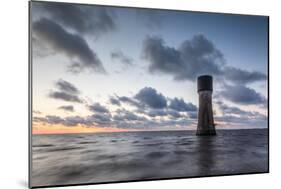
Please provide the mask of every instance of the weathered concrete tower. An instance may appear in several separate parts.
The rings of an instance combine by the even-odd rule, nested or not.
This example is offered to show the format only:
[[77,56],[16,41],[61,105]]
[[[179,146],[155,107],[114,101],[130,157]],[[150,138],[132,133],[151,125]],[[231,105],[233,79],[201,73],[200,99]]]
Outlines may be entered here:
[[212,105],[212,95],[213,87],[212,80],[212,76],[207,75],[203,75],[198,77],[197,85],[199,97],[199,103],[198,122],[197,131],[196,135],[216,135],[216,133],[214,123]]

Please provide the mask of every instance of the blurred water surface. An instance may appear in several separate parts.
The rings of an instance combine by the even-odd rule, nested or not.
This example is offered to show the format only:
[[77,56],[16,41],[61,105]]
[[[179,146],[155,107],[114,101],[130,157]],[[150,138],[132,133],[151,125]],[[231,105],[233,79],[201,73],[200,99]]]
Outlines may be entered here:
[[165,178],[186,177],[259,172],[266,172],[268,169],[268,129],[252,129],[250,130],[217,130],[217,136],[196,136],[194,131],[164,131],[142,132],[97,133],[85,134],[35,135],[33,137],[32,186],[38,186],[61,185],[71,184],[92,183]]

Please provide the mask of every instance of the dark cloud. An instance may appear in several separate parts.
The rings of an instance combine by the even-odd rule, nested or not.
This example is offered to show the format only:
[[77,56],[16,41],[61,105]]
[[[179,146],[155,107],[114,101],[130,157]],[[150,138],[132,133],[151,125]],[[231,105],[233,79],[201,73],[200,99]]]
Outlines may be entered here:
[[244,70],[232,67],[226,67],[224,70],[224,74],[226,79],[234,83],[241,84],[245,84],[254,82],[258,81],[262,81],[267,79],[267,77],[265,74],[255,71],[251,72]]
[[117,114],[113,116],[113,119],[116,121],[146,121],[146,118],[142,116],[139,116],[130,111],[128,111],[124,109],[120,109],[116,111]]
[[188,117],[191,119],[196,119],[197,121],[198,116],[198,112],[196,111],[192,112],[188,112]]
[[241,85],[226,85],[224,89],[224,90],[219,93],[219,97],[223,98],[227,100],[231,101],[235,103],[247,105],[254,104],[258,105],[262,105],[266,104],[267,101],[265,97],[255,91],[255,90],[245,86]]
[[266,116],[258,112],[254,111],[246,111],[234,106],[230,106],[220,101],[216,102],[214,102],[218,105],[224,116],[239,116],[240,118],[244,117],[245,118],[264,119],[266,119]]
[[57,108],[63,110],[65,111],[74,112],[74,107],[72,105],[68,105],[66,106],[61,106]]
[[240,109],[240,108],[228,105],[220,101],[216,102],[215,102],[218,106],[220,110],[221,110],[223,115],[221,116],[215,116],[215,121],[218,121],[227,122],[227,125],[236,126],[247,126],[251,125],[254,128],[260,127],[263,128],[268,124],[267,121],[267,116],[258,112],[254,111],[247,111]]
[[120,101],[116,98],[115,97],[111,97],[110,96],[109,101],[112,105],[115,105],[120,106],[121,105]]
[[72,34],[68,32],[56,23],[46,18],[43,18],[33,23],[33,32],[36,38],[43,43],[48,44],[51,48],[57,52],[63,53],[72,60],[72,64],[69,67],[69,71],[76,72],[80,72],[86,69],[93,70],[98,72],[105,73],[105,70],[100,60],[96,54],[89,46],[85,39],[80,36],[76,34]]
[[167,106],[167,102],[165,97],[160,93],[156,93],[158,92],[154,89],[150,87],[146,87],[142,89],[135,95],[135,98],[141,102],[142,103],[152,108],[158,109],[165,108]]
[[[174,119],[183,118],[187,118],[188,116],[187,114],[183,114],[179,111],[171,109],[165,108],[163,109],[150,109],[142,111],[138,111],[138,112],[148,116],[151,118],[161,118],[165,117],[169,119],[171,118]],[[193,113],[192,111],[191,113]]]
[[144,105],[134,99],[130,97],[122,96],[117,96],[117,97],[119,101],[120,102],[128,104],[132,106],[134,106],[138,108],[144,108]]
[[48,4],[38,4],[37,8],[41,10],[46,14],[44,15],[50,18],[50,19],[55,20],[62,25],[82,34],[86,34],[93,35],[96,37],[98,37],[115,29],[116,25],[113,18],[113,13],[110,8],[102,7],[96,7],[81,5],[64,4],[56,3],[50,3]]
[[147,37],[143,44],[143,54],[145,59],[149,61],[149,70],[151,73],[158,72],[173,75],[175,80],[194,80],[198,75],[203,74],[212,74],[214,75],[221,74],[220,66],[223,61],[223,56],[221,52],[217,49],[215,47],[212,42],[211,42],[202,35],[195,35],[191,40],[187,40],[182,43],[178,49],[172,47],[166,46],[162,38],[156,37]]
[[41,42],[40,41],[40,40],[34,37],[32,37],[32,55],[35,57],[43,58],[49,56],[54,55],[57,53],[47,45]]
[[93,104],[88,106],[89,110],[93,112],[100,113],[109,113],[109,111],[106,107],[99,104],[99,103],[95,103]]
[[169,108],[175,110],[182,112],[184,112],[197,111],[197,107],[191,103],[187,103],[181,98],[175,98],[170,100]]
[[59,79],[56,83],[56,87],[61,91],[63,91],[67,93],[74,94],[79,94],[80,92],[75,86],[67,81],[63,80],[64,79]]
[[151,109],[146,113],[147,112],[143,112],[141,113],[145,113],[150,117],[158,117],[161,116],[159,117],[163,116],[167,116],[168,114],[166,110],[160,109]]
[[112,118],[111,114],[107,113],[98,113],[94,114],[88,117],[87,120],[98,126],[100,125],[101,126],[106,126],[104,125],[111,126],[112,126],[112,123],[111,118]]
[[51,124],[62,124],[64,123],[64,119],[58,116],[48,115],[44,117],[34,117],[33,121],[37,122],[41,122]]
[[79,96],[80,91],[72,84],[67,81],[63,80],[64,79],[59,79],[55,84],[56,87],[58,91],[51,91],[48,96],[51,98],[57,99],[65,101],[70,102],[82,103],[83,101]]
[[110,53],[112,60],[117,60],[121,62],[124,66],[129,67],[127,66],[132,66],[133,64],[133,59],[127,56],[121,51],[114,51]]
[[234,83],[244,84],[259,81],[265,80],[266,78],[265,74],[255,71],[252,72],[232,67],[226,65],[224,57],[221,51],[217,49],[215,45],[203,35],[196,35],[189,40],[183,41],[178,48],[171,47],[167,46],[162,38],[154,36],[155,37],[148,37],[144,40],[143,45],[143,58],[149,62],[149,71],[152,73],[161,73],[168,74],[174,77],[175,80],[189,80],[193,81],[200,75],[209,74],[217,77],[218,78],[223,78]]
[[175,118],[179,118],[183,117],[178,111],[172,110],[167,110],[167,113],[170,117]]
[[49,93],[49,97],[52,98],[61,100],[71,102],[81,103],[83,102],[78,96],[70,94],[64,92],[56,91],[52,91]]
[[111,120],[111,115],[109,114],[92,114],[94,115],[84,117],[78,116],[70,116],[63,118],[58,116],[48,115],[44,117],[34,117],[33,121],[36,122],[40,122],[46,124],[52,124],[50,125],[57,124],[61,124],[65,126],[69,126],[71,127],[80,125],[87,126],[87,127],[95,125],[96,126],[102,126],[105,124],[110,124]]
[[86,118],[79,116],[70,116],[65,118],[64,119],[64,120],[62,124],[66,126],[70,126],[71,127],[79,125],[82,125],[91,126],[92,124],[93,123]]

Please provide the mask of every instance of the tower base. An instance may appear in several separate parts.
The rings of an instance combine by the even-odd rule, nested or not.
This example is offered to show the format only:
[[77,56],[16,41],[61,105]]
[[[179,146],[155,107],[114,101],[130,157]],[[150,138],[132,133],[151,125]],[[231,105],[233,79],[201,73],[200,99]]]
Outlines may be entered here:
[[214,130],[197,130],[196,135],[201,136],[211,136],[216,135],[216,131]]

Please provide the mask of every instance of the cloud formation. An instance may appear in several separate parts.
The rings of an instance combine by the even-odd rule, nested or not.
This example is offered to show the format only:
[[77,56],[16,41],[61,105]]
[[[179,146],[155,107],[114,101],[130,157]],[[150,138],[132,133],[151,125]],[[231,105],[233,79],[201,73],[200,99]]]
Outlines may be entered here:
[[237,84],[245,84],[252,83],[258,81],[263,81],[267,79],[267,76],[264,74],[256,71],[250,72],[246,70],[243,70],[238,68],[230,67],[229,66],[224,69],[224,75],[227,80]]
[[117,60],[121,63],[126,67],[132,66],[133,64],[133,59],[127,56],[121,51],[112,51],[110,55],[112,60]]
[[215,102],[219,107],[223,114],[223,115],[228,116],[236,116],[248,118],[257,119],[267,119],[267,116],[264,115],[258,112],[254,111],[246,111],[234,106],[230,106],[220,101],[216,101],[218,102]]
[[51,98],[65,101],[70,102],[83,103],[83,101],[79,96],[80,91],[72,84],[64,80],[60,79],[55,83],[55,85],[57,89],[58,90],[54,91],[53,90],[47,95]]
[[58,107],[58,109],[70,112],[74,112],[74,107],[72,105],[68,105],[66,106],[62,106]]
[[144,104],[152,108],[158,109],[161,108],[165,108],[167,106],[167,102],[165,97],[160,93],[156,93],[158,92],[154,89],[150,87],[146,87],[142,89],[135,95],[135,98]]
[[197,111],[197,107],[191,103],[187,103],[181,98],[174,97],[176,98],[172,99],[171,100],[169,106],[169,108],[182,112]]
[[105,73],[105,70],[100,60],[96,54],[89,46],[85,39],[78,35],[79,34],[74,34],[70,33],[63,28],[58,24],[50,20],[45,18],[41,18],[41,19],[33,23],[33,32],[36,38],[41,42],[51,47],[55,51],[63,54],[69,58],[72,62],[69,67],[69,71],[75,72],[75,73],[83,71],[84,69],[88,69],[96,72]]
[[224,122],[228,123],[225,125],[237,126],[242,127],[251,125],[256,128],[256,127],[260,127],[262,128],[267,125],[267,118],[269,118],[265,115],[255,111],[246,111],[239,108],[238,107],[230,106],[220,101],[218,101],[214,103],[217,104],[223,115],[221,116],[215,116],[215,121],[218,122]]
[[62,79],[60,79],[55,83],[57,84],[55,84],[57,88],[61,91],[62,91],[73,94],[79,94],[80,92],[74,85],[69,82]]
[[255,91],[255,90],[245,86],[241,85],[225,85],[224,90],[220,91],[219,96],[220,97],[238,104],[247,105],[253,104],[258,105],[264,105],[267,101],[265,97]]
[[209,73],[214,75],[221,74],[220,66],[224,61],[222,53],[207,39],[202,35],[196,35],[190,40],[186,40],[181,44],[179,48],[170,47],[166,45],[163,39],[159,37],[148,37],[144,40],[143,47],[143,54],[145,59],[149,61],[149,71],[153,73],[157,72],[169,74],[173,76],[175,80],[195,80],[196,77],[201,74],[205,74]]
[[132,106],[134,106],[138,108],[144,108],[144,104],[143,104],[139,102],[135,99],[131,97],[123,96],[117,96],[117,98],[119,101],[120,102],[128,104]]
[[114,97],[110,97],[109,100],[110,104],[114,105],[119,106],[121,105],[120,101],[118,99]]
[[82,103],[82,101],[78,96],[70,94],[63,92],[55,91],[53,91],[49,93],[49,97],[52,98],[61,100],[71,102]]
[[100,103],[95,103],[91,105],[88,105],[89,110],[93,112],[100,113],[109,113],[109,110],[104,106],[100,105]]
[[[196,114],[197,107],[191,103],[187,103],[181,98],[169,98],[160,93],[156,89],[149,87],[145,87],[141,89],[134,95],[130,97],[126,96],[111,96],[108,103],[116,105],[117,109],[113,110],[106,106],[99,103],[94,103],[86,106],[93,114],[84,117],[78,116],[72,116],[62,117],[50,115],[43,117],[35,117],[33,121],[49,124],[61,124],[67,126],[72,126],[83,125],[87,127],[93,126],[102,127],[107,127],[130,128],[139,129],[161,127],[166,127],[187,126],[195,121],[194,116]],[[72,93],[80,99],[78,95],[80,92],[74,85],[66,81],[60,79],[54,84],[58,90],[57,93],[65,93],[69,95]],[[58,108],[66,111],[70,111],[74,110],[73,106],[62,106]],[[128,110],[121,104],[129,104],[133,109]],[[68,98],[63,100],[69,100]]]
[[115,112],[117,113],[114,117],[113,115],[113,119],[116,121],[120,121],[118,122],[123,121],[146,121],[146,118],[142,116],[139,116],[132,112],[124,109],[120,109]]
[[220,77],[237,84],[248,83],[265,80],[267,78],[265,74],[255,71],[252,72],[228,66],[225,61],[223,54],[214,44],[203,35],[195,35],[190,40],[186,40],[182,42],[178,48],[167,46],[162,38],[155,36],[149,36],[144,40],[143,45],[143,55],[144,59],[148,61],[149,65],[149,73],[162,73],[171,75],[176,80],[189,80],[194,81],[198,77],[196,76],[208,74],[215,76]]
[[87,117],[86,119],[88,123],[89,122],[93,124],[93,125],[100,126],[105,127],[103,126],[108,126],[110,127],[112,123],[112,119],[111,119],[112,117],[110,113],[106,112],[107,113],[97,113]]
[[115,29],[116,25],[113,17],[113,13],[110,8],[102,7],[95,7],[83,5],[64,4],[56,3],[51,3],[47,4],[42,5],[38,4],[34,7],[46,14],[46,16],[62,25],[75,31],[82,34],[94,35],[96,38]]

